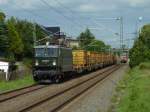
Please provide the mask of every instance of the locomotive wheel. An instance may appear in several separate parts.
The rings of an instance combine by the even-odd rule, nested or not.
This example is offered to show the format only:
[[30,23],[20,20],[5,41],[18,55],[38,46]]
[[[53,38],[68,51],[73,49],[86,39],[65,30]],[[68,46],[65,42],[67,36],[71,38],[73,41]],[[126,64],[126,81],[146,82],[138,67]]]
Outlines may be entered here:
[[33,76],[34,81],[36,82],[40,81],[39,80],[37,77]]
[[62,81],[62,75],[59,75],[55,77],[55,83],[61,83]]

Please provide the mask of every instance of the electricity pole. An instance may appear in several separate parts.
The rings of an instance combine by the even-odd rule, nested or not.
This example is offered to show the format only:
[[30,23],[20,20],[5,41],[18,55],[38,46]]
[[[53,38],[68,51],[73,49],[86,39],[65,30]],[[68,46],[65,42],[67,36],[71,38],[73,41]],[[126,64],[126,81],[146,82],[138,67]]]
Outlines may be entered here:
[[[123,23],[123,17],[121,16],[122,17],[110,18],[99,18],[96,20],[116,20],[120,22],[119,25],[120,23],[120,34],[116,33],[116,34],[120,36],[120,43],[119,41],[120,45],[120,54],[123,50],[124,38],[123,32],[124,33],[123,29],[124,31],[123,26],[124,28]],[[100,28],[90,28],[92,29],[96,30],[94,29],[99,29],[100,31]]]
[[141,22],[142,22],[143,17],[142,16],[137,18],[139,19],[137,21],[136,19],[135,31],[135,35],[137,39],[140,33],[141,33],[141,29],[139,29],[138,23]]
[[34,47],[36,46],[36,23],[33,23],[33,35]]
[[124,40],[123,35],[124,37],[123,32],[123,17],[121,17],[117,19],[120,20],[120,50],[122,54],[123,50],[123,45],[124,43],[123,38]]

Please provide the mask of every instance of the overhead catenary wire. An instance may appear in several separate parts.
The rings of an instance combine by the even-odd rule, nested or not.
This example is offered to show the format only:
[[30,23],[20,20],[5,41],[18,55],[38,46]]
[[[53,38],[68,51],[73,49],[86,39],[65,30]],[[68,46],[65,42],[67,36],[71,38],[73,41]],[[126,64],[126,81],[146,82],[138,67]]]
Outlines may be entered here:
[[[37,17],[41,18],[41,15],[38,14],[30,10],[25,9],[20,6],[17,5],[17,7],[20,7],[22,11],[23,10],[25,12],[29,13],[34,16]],[[52,20],[46,17],[48,16],[42,16],[42,18],[44,18],[46,20]],[[55,22],[56,24],[60,24],[56,21],[52,21]]]
[[[68,7],[64,6],[62,3],[57,0],[54,1],[56,2],[62,7],[68,10],[69,12],[70,10],[70,12],[74,17],[74,13],[76,13],[76,11],[74,11]],[[77,16],[81,18],[79,19],[83,19],[83,17],[79,16]],[[85,24],[85,26],[89,27],[88,26],[88,25]],[[97,25],[96,23],[95,25]]]
[[[76,12],[74,11],[70,8],[66,6],[58,0],[55,0],[55,1],[57,4],[68,12],[70,12],[71,16],[75,18],[76,19],[77,19],[78,24],[79,24],[83,26],[83,27],[88,26],[86,24],[82,25],[83,24],[83,22],[78,19],[75,15]],[[72,29],[72,25],[70,28]],[[81,30],[80,32],[82,32]],[[78,15],[78,17],[79,17],[79,16]],[[80,19],[81,19],[81,18],[80,17]],[[72,35],[71,36],[72,38]],[[81,24],[81,23],[82,23],[82,24]]]
[[[65,18],[68,20],[72,22],[74,22],[72,20],[60,12],[62,12],[54,8],[54,7],[48,4],[45,0],[40,0],[40,1],[43,1],[43,3],[52,9],[56,12],[62,15]],[[62,3],[57,0],[56,1],[59,5],[62,5],[64,8],[68,9],[73,14],[73,11],[70,8],[66,7],[64,5],[62,5]],[[31,13],[32,15],[34,15],[34,16],[42,17],[39,15],[29,10],[26,10],[24,9],[27,12]],[[48,18],[46,18],[46,16],[43,17],[48,20]],[[112,30],[109,30],[109,31],[113,32]],[[108,30],[107,28],[103,28],[105,29]],[[94,21],[92,21],[94,23]],[[95,25],[97,25],[96,23]],[[58,22],[57,22],[58,23]],[[75,24],[76,24],[76,23]],[[75,25],[76,26],[76,25]],[[82,26],[81,26],[82,27]],[[104,26],[103,27],[104,27]]]
[[[72,20],[63,14],[63,13],[61,13],[62,11],[57,10],[56,8],[53,8],[56,9],[56,10],[58,11],[57,13],[59,13],[60,14],[61,13],[61,16],[62,14],[64,15],[63,17],[66,18],[68,20],[76,24],[74,25],[76,27],[76,26],[78,27],[77,24],[74,22]],[[33,12],[33,11],[24,9],[27,12],[31,13],[32,15],[37,16],[41,18],[41,16]],[[47,16],[42,16],[44,18],[48,19],[48,18],[46,18]],[[70,11],[73,14],[73,11],[69,9]],[[41,0],[41,1],[46,1],[46,0]],[[107,29],[107,28],[104,28],[104,29]],[[96,23],[95,25],[97,25]],[[58,0],[55,1],[58,1]],[[66,8],[67,9],[67,7]],[[60,3],[60,2],[59,2]],[[52,8],[52,7],[51,8]],[[56,11],[55,11],[56,12]],[[65,16],[65,17],[64,16]],[[67,18],[66,17],[67,17]],[[93,22],[93,21],[92,21]]]
[[[41,18],[41,15],[38,14],[30,10],[24,9],[22,7],[18,6],[16,7],[20,7],[22,11],[23,10],[25,12],[29,13],[34,16],[37,17]],[[45,29],[46,28],[42,25],[38,25],[40,28],[50,34],[54,34],[53,33]],[[48,16],[42,16],[42,18],[44,18],[46,20],[52,20],[46,17]],[[56,21],[53,21],[57,24],[60,24]],[[32,23],[35,23],[35,19],[34,22]]]
[[[59,14],[63,17],[69,21],[70,21],[70,23],[74,24],[72,25],[76,24],[74,25],[79,28],[80,25],[81,29],[83,27],[80,23],[79,25],[78,22],[75,21],[70,18],[62,13],[61,11],[55,8],[46,1],[44,0],[40,0],[42,3],[46,5],[49,9],[54,11]],[[78,24],[78,26],[76,25]]]
[[[67,9],[74,17],[74,13],[76,13],[74,10],[73,12],[71,8],[70,10],[70,8],[65,6],[60,2],[58,1],[60,0],[55,0],[55,2],[56,2],[62,7],[65,9]],[[102,27],[103,27],[103,29],[110,31],[114,34],[116,33],[112,30],[107,28],[103,25],[99,25]],[[109,19],[107,20],[111,19],[109,20],[113,19],[117,19],[115,18],[100,18],[103,19]],[[91,21],[97,26],[100,26],[96,24],[95,21]],[[82,19],[82,17],[79,18]],[[85,26],[87,26],[86,24]]]
[[[97,26],[103,27],[101,28],[109,31],[113,33],[114,34],[116,33],[114,31],[110,29],[105,27],[105,26],[101,24],[101,25],[95,23],[95,21],[90,21]],[[62,3],[57,0],[55,0],[56,2],[64,8],[70,11],[70,14],[71,12],[74,16],[75,11],[73,11],[68,7],[64,6]],[[100,18],[105,20],[107,19],[108,20],[117,19],[115,18]],[[82,17],[79,18],[82,19]],[[86,26],[87,26],[87,25],[86,24]]]
[[[74,11],[70,8],[66,6],[58,0],[55,0],[56,3],[60,6],[65,9],[73,15],[71,16],[75,16],[73,17],[77,18],[75,15],[76,11]],[[82,19],[82,17],[78,15],[79,18]],[[87,26],[85,23],[83,26]],[[82,23],[83,25],[82,21],[78,20]],[[80,24],[80,23],[79,22],[79,24]]]
[[[93,23],[98,26],[101,27],[102,27],[102,29],[112,32],[113,34],[117,33],[115,31],[109,28],[108,28],[102,24],[99,23],[94,20],[93,19]],[[97,25],[97,23],[98,23],[98,24]]]

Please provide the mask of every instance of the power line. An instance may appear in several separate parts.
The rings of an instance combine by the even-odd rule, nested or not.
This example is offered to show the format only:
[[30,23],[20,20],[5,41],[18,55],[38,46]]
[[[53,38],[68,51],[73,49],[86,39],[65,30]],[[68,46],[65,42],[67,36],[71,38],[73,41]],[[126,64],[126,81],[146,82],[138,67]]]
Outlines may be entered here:
[[[18,7],[25,12],[32,14],[33,16],[41,18],[41,15],[38,14],[30,10],[25,9],[18,5],[16,6]],[[42,18],[44,18],[46,20],[50,20],[50,19],[46,17],[48,16],[42,16]],[[56,21],[53,21],[57,24],[60,24]]]
[[[92,21],[93,23],[94,24],[99,27],[100,27],[99,30],[102,26],[102,29],[106,30],[110,32],[112,32],[113,36],[115,33],[117,32],[115,32],[109,28],[108,28],[102,24],[97,24],[96,21]],[[96,28],[91,28],[94,29],[98,29]]]
[[[40,17],[41,19],[41,15],[38,14],[30,10],[22,9],[24,11],[31,14],[36,17]],[[50,34],[51,34],[53,33],[45,29],[45,27],[41,25],[38,26],[47,33]],[[44,19],[49,20],[51,19],[47,18],[47,16],[42,16]],[[55,21],[56,24],[60,24],[59,23]],[[17,6],[21,8],[23,7]],[[67,32],[67,34],[68,34],[68,33]]]
[[73,14],[74,14],[74,10],[73,12],[69,7],[64,6],[62,3],[57,0],[54,1],[56,2],[62,7],[65,9],[67,9],[67,11],[68,11]]
[[[60,4],[58,5],[62,7],[71,13],[74,17],[76,17],[75,14],[76,12],[71,9],[72,8],[67,7],[58,0],[56,0],[54,1],[58,3],[56,4]],[[80,19],[82,18],[79,16],[77,16],[81,18]],[[81,21],[80,20],[80,22],[81,22]],[[80,24],[80,23],[79,22],[79,24]],[[83,23],[82,22],[82,24],[83,24]],[[85,24],[85,26],[86,26],[86,25]]]
[[[48,3],[44,0],[40,0],[45,2],[43,3],[49,6],[48,7],[52,8],[54,10],[56,11],[54,12],[58,11],[56,12],[64,16],[66,18],[67,17],[67,18],[70,22],[70,18],[68,18],[68,17],[63,14],[60,12],[62,11],[57,10],[53,7],[48,4],[45,3]],[[25,11],[32,14],[32,15],[37,16],[41,18],[41,16],[29,10],[25,10],[24,8],[24,12]],[[70,9],[69,9],[71,13],[73,14],[73,11]],[[43,18],[47,19],[49,19],[45,17],[47,16],[43,16]],[[60,1],[59,4],[61,5]],[[68,9],[67,7],[64,8]],[[57,2],[59,1],[57,0],[56,0]],[[96,23],[95,25],[97,25]],[[71,19],[71,21],[72,21],[72,20]],[[92,22],[93,22],[93,21],[92,20]],[[106,29],[106,28],[105,27],[105,29]]]
[[71,23],[78,24],[81,28],[82,26],[81,25],[69,18],[67,18],[69,17],[65,15],[59,10],[58,10],[52,6],[47,2],[44,0],[40,0],[42,3],[49,7],[50,11],[51,9],[62,16],[66,19],[70,21]]
[[[58,3],[56,4],[58,4],[65,9],[67,9],[67,11],[69,11],[74,17],[74,12],[76,11],[72,11],[69,7],[64,6],[62,3],[57,0],[54,1]],[[109,30],[110,31],[114,33],[112,34],[116,33],[114,31],[105,27],[104,26],[103,24],[103,29]],[[111,19],[109,18],[103,18],[106,19]],[[113,19],[115,18],[110,18]],[[97,24],[95,24],[96,25],[97,27]],[[45,0],[43,0],[43,1],[44,1]],[[51,5],[51,7],[52,7],[52,6]],[[58,11],[58,10],[57,9],[57,11]],[[59,11],[59,13],[60,13],[60,12]],[[92,22],[93,22],[93,21],[92,20]],[[87,25],[86,24],[86,26],[87,26]],[[98,26],[99,26],[100,25],[98,25]],[[101,26],[102,26],[102,25],[101,24]]]
[[[56,2],[62,7],[68,10],[69,12],[70,10],[70,13],[74,15],[74,12],[76,11],[72,11],[69,7],[64,6],[62,3],[57,0],[54,1]],[[104,29],[106,29],[114,33],[116,33],[114,31],[105,27],[106,28],[104,28],[104,24],[103,26],[103,30]],[[109,19],[107,20],[112,19],[116,19],[114,18],[100,18],[103,19]],[[96,23],[95,25],[97,25]],[[81,18],[81,17],[80,16],[80,18]],[[86,26],[87,26],[87,25],[86,24]],[[101,26],[102,26],[102,25],[101,24]]]
[[[70,12],[74,17],[74,13],[76,13],[74,10],[73,12],[71,8],[70,10],[70,8],[65,6],[60,2],[57,0],[54,1],[56,2],[61,6],[69,11],[70,11]],[[83,17],[79,16],[77,16],[81,18],[79,19],[85,19]],[[97,25],[96,23],[95,25]],[[86,24],[85,26],[87,26]]]

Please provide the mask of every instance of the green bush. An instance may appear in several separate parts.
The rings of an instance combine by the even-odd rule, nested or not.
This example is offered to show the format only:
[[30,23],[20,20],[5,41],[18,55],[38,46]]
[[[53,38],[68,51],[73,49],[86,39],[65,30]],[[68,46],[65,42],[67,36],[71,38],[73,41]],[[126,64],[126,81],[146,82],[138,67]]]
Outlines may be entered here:
[[[135,67],[129,71],[126,75],[124,80],[123,80],[121,84],[126,86],[127,87],[123,88],[118,92],[122,95],[119,96],[121,97],[119,102],[116,106],[116,112],[150,112],[150,96],[150,91],[149,87],[150,83],[150,72],[149,67],[150,69],[150,63],[146,62],[147,63],[141,63],[139,66]],[[121,91],[122,89],[123,93],[121,93]]]
[[23,61],[23,63],[26,67],[31,68],[32,66],[32,60],[28,58],[24,58]]
[[139,65],[139,69],[150,69],[150,62],[146,62],[142,63]]
[[129,52],[130,64],[129,62],[130,67],[134,67],[140,64],[140,63],[150,61],[150,43],[149,45],[150,41],[150,23],[149,25],[145,25],[142,29],[142,30],[139,36],[136,41],[135,40],[132,50],[131,48]]

